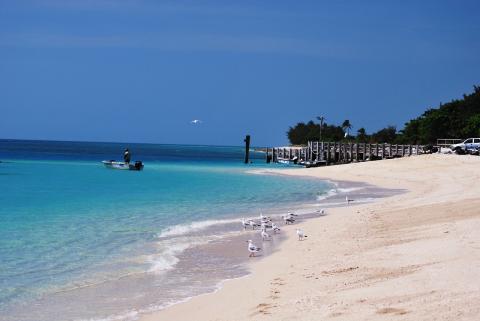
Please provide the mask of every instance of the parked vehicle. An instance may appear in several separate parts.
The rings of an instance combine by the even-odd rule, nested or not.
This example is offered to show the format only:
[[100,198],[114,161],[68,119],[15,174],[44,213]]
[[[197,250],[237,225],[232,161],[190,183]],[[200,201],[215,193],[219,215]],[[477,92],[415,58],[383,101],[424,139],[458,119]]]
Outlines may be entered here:
[[458,144],[454,144],[450,147],[452,151],[456,152],[457,154],[461,154],[470,153],[471,151],[476,152],[480,147],[480,138],[468,138],[463,142]]
[[468,148],[467,153],[471,155],[480,155],[480,147],[475,147],[471,149],[469,149]]

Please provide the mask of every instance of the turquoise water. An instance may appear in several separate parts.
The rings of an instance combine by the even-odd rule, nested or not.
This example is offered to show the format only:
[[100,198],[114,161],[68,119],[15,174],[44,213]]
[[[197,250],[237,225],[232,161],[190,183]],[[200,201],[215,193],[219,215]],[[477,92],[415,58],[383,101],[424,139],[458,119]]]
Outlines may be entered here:
[[[0,259],[0,320],[55,320],[48,312],[48,300],[62,292],[120,279],[125,276],[141,274],[154,276],[163,271],[174,271],[179,260],[177,255],[189,247],[188,240],[181,244],[173,251],[167,251],[158,244],[182,236],[194,234],[219,222],[237,222],[241,216],[258,216],[261,211],[267,212],[273,209],[313,201],[331,188],[330,184],[315,180],[301,180],[278,176],[252,174],[251,170],[274,166],[265,164],[261,154],[253,154],[253,164],[242,165],[243,150],[237,147],[221,147],[129,144],[135,158],[144,160],[145,168],[142,172],[105,169],[100,160],[115,158],[115,153],[122,154],[121,144],[91,143],[0,141]],[[41,313],[19,313],[17,307],[34,306],[38,300],[46,300]],[[81,320],[84,316],[79,308],[68,315],[64,315],[58,320]],[[122,312],[113,309],[107,313]]]

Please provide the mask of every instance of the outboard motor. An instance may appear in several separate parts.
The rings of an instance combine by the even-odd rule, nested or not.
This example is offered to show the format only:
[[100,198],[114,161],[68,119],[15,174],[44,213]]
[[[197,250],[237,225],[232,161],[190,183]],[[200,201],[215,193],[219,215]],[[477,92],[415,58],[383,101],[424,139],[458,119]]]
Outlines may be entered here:
[[135,165],[134,165],[136,170],[142,170],[144,165],[143,165],[142,161],[135,161]]

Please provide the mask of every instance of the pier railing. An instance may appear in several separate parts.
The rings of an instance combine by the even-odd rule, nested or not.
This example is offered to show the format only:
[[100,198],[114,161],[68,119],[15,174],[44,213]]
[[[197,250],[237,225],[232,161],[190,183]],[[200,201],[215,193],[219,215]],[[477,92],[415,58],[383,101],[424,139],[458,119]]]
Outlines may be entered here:
[[326,142],[310,141],[307,146],[295,147],[281,147],[267,148],[266,156],[267,162],[271,161],[276,162],[292,162],[301,163],[307,166],[316,166],[341,163],[357,162],[364,161],[386,159],[416,155],[423,154],[423,145],[410,145],[390,144],[386,143],[378,144],[349,142]]
[[456,144],[460,143],[464,141],[464,139],[447,139],[441,138],[443,139],[437,139],[437,143],[436,145],[442,148],[447,148],[454,144]]

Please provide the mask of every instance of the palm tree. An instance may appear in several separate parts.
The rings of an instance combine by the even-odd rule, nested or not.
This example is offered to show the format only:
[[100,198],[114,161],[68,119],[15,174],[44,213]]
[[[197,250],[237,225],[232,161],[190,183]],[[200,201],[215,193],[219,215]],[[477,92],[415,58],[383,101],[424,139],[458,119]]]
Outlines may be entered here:
[[342,123],[342,128],[347,132],[347,136],[346,136],[347,138],[349,136],[349,132],[352,127],[352,126],[349,120],[348,119],[346,120]]
[[323,116],[319,116],[315,117],[320,121],[320,125],[319,140],[320,142],[322,139],[322,128],[324,123],[325,117]]
[[357,134],[357,141],[363,143],[365,143],[367,140],[367,134],[365,128],[361,127],[363,128],[358,129]]

